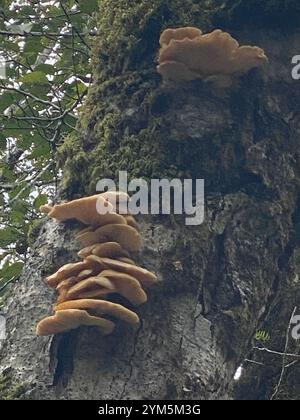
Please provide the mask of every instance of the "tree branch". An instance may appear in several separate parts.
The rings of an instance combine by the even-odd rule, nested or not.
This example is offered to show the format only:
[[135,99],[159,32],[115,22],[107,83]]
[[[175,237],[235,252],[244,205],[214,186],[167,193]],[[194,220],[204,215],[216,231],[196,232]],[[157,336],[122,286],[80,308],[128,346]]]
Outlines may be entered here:
[[[41,37],[43,36],[47,37],[64,38],[70,38],[73,36],[72,33],[66,32],[66,33],[36,32],[29,32],[25,31],[15,32],[0,30],[0,35],[6,36],[19,37]],[[97,32],[92,31],[88,33],[79,33],[77,30],[77,34],[80,39],[86,36],[98,36]],[[90,47],[85,43],[88,47],[90,50]]]
[[13,91],[23,95],[24,96],[28,98],[28,97],[39,103],[43,104],[44,105],[50,106],[59,111],[60,109],[58,106],[51,102],[37,97],[29,92],[23,90],[19,88],[4,86],[6,85],[1,84],[0,87],[0,88],[4,90]]

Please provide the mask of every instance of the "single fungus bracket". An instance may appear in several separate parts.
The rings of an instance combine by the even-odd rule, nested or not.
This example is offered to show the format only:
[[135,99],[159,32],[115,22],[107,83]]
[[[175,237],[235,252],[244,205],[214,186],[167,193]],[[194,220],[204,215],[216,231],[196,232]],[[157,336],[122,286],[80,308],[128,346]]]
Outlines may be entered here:
[[170,80],[176,82],[192,81],[198,79],[215,82],[218,85],[224,87],[230,85],[233,78],[240,76],[248,72],[252,69],[261,67],[268,63],[268,59],[263,49],[256,46],[240,46],[238,42],[230,34],[218,29],[204,35],[200,29],[191,27],[185,27],[176,29],[168,29],[163,32],[160,38],[160,47],[157,70],[165,80]]
[[[83,326],[96,326],[104,336],[112,333],[117,321],[123,321],[133,327],[137,327],[141,321],[136,313],[122,305],[108,301],[115,294],[119,295],[132,306],[139,306],[147,301],[147,295],[144,289],[156,283],[157,279],[155,274],[135,264],[132,254],[139,252],[142,248],[142,238],[136,221],[133,216],[123,211],[128,207],[129,197],[126,193],[105,192],[105,193],[52,206],[48,205],[41,207],[41,211],[60,222],[75,219],[86,226],[75,238],[84,248],[78,252],[78,256],[81,260],[74,263],[66,264],[55,273],[46,278],[46,283],[57,291],[58,295],[57,301],[54,307],[54,315],[48,317],[39,322],[36,332],[40,336],[44,336],[61,333]],[[107,209],[107,213],[98,212],[100,207]]]

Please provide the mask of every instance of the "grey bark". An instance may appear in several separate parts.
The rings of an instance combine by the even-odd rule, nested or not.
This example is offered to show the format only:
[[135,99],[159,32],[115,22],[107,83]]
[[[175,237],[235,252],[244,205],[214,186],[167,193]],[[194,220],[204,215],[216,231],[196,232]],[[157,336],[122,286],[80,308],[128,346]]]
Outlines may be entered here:
[[[298,49],[300,35],[277,38],[275,34],[257,33],[256,40],[249,33],[238,36],[265,48],[272,61],[265,76],[255,73],[244,78],[237,90],[223,97],[218,96],[208,87],[197,84],[197,89],[181,88],[167,91],[171,99],[167,115],[175,132],[203,143],[205,151],[210,138],[232,132],[233,144],[226,138],[227,151],[233,158],[225,154],[225,149],[220,146],[215,157],[224,166],[235,163],[231,174],[230,187],[220,191],[210,191],[206,198],[206,219],[202,227],[186,228],[183,224],[157,217],[140,217],[145,248],[140,258],[140,263],[158,274],[159,285],[149,293],[149,302],[138,311],[143,322],[139,330],[135,333],[120,324],[113,336],[102,338],[95,329],[84,329],[54,338],[36,338],[34,332],[36,323],[50,312],[54,299],[53,292],[42,282],[46,267],[54,268],[76,259],[77,247],[74,236],[79,227],[75,224],[60,225],[50,221],[46,223],[27,264],[23,275],[12,291],[6,308],[8,336],[1,351],[0,371],[11,371],[15,382],[23,384],[27,388],[22,398],[35,399],[179,399],[230,399],[234,373],[253,346],[252,337],[265,322],[274,306],[287,291],[296,298],[291,291],[299,289],[299,263],[295,257],[300,245],[298,234],[300,205],[299,182],[299,123],[298,101],[299,84],[291,79],[290,59]],[[182,261],[183,271],[176,271],[173,264],[178,260]],[[244,158],[237,162],[241,149]],[[292,308],[296,302],[286,302]],[[180,242],[181,250],[175,247]]]

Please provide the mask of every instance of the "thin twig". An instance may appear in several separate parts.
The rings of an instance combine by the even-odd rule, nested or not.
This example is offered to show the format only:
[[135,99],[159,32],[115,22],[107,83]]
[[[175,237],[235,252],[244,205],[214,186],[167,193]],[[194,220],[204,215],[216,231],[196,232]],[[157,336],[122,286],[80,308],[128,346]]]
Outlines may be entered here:
[[265,366],[264,365],[263,363],[248,359],[245,359],[245,363],[246,362],[257,365],[261,366]]
[[282,367],[280,377],[278,382],[275,388],[274,392],[271,397],[270,400],[273,400],[278,393],[279,390],[282,383],[286,367],[287,350],[288,350],[290,334],[291,330],[292,323],[297,310],[297,307],[295,307],[292,313],[289,323],[286,333],[286,337],[285,346],[284,352],[282,360]]
[[[63,4],[62,1],[59,1],[60,6],[63,11],[63,12],[68,20],[72,28],[76,33],[84,45],[90,50],[91,48],[86,42],[84,38],[84,35],[81,34],[75,26],[73,26],[72,20],[71,20],[67,10],[66,9]],[[71,36],[73,36],[73,32],[72,30]]]
[[17,195],[12,199],[10,201],[10,205],[18,199],[22,194],[24,192],[29,188],[33,187],[38,180],[46,173],[48,169],[52,166],[53,162],[51,162],[37,174],[37,176],[32,179],[25,187],[21,189]]
[[281,357],[285,355],[285,356],[289,357],[293,357],[298,358],[300,359],[300,355],[295,354],[287,353],[280,352],[268,349],[269,348],[254,347],[254,349],[260,351],[269,353],[275,355],[281,356]]
[[28,97],[39,103],[43,104],[44,105],[50,106],[59,111],[60,110],[58,106],[51,102],[37,97],[29,92],[18,88],[5,86],[6,85],[1,84],[0,87],[1,89],[9,91],[13,91],[23,95],[24,96],[28,98]]
[[[72,33],[64,32],[66,33],[36,32],[30,32],[24,31],[16,32],[6,31],[0,30],[0,35],[6,36],[19,37],[43,37],[43,36],[47,37],[70,38],[73,36]],[[95,36],[99,35],[95,32],[91,31],[88,33],[81,33],[77,31],[76,34],[77,32],[78,37],[82,40],[83,37],[88,36]],[[84,42],[89,49],[90,47]]]
[[0,293],[11,283],[17,279],[17,277],[14,277],[12,278],[6,282],[3,286],[0,287]]
[[300,360],[295,360],[284,367],[286,368],[286,369],[298,363],[299,361]]

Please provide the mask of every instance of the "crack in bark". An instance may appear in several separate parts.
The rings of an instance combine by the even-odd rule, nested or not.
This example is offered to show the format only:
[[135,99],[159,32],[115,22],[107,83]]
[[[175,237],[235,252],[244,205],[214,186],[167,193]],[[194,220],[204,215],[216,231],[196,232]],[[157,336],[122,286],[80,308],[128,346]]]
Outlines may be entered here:
[[52,357],[56,358],[57,361],[55,369],[53,373],[53,382],[52,386],[57,388],[58,392],[62,386],[64,389],[68,384],[69,380],[73,372],[74,366],[73,362],[75,350],[76,350],[77,339],[79,331],[75,330],[70,332],[59,337],[55,337],[51,345],[53,344],[53,348],[50,353]]
[[131,354],[127,363],[129,366],[129,373],[128,377],[124,382],[123,388],[120,396],[120,400],[124,399],[124,397],[126,390],[127,386],[131,379],[133,371],[133,361],[136,353],[136,349],[139,336],[139,335],[143,328],[142,321],[141,324],[138,329],[134,336],[133,349]]
[[[281,254],[278,259],[278,264],[279,272],[282,273],[286,271],[289,265],[292,256],[296,248],[299,246],[300,242],[299,233],[296,231],[299,229],[300,221],[300,194],[298,194],[295,209],[292,218],[293,224],[290,230],[289,239]],[[266,307],[270,309],[260,317],[260,320],[265,320],[267,316],[271,313],[274,305],[274,298],[278,293],[280,286],[280,273],[275,278],[272,287],[272,292],[267,302]]]

